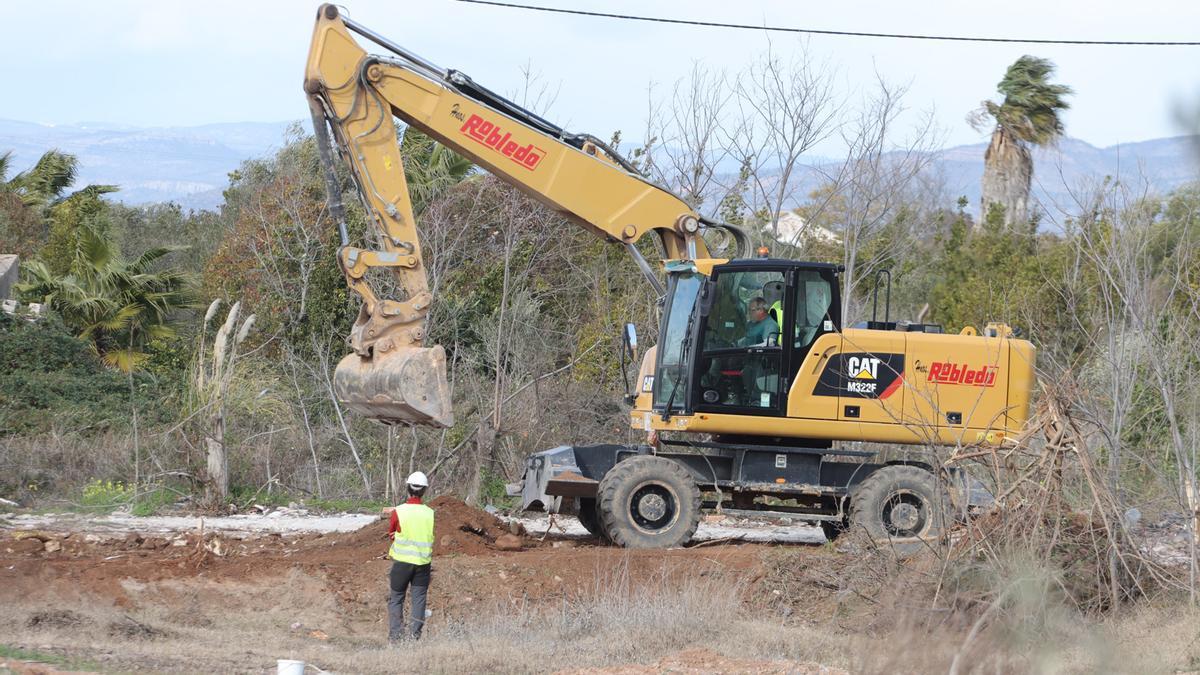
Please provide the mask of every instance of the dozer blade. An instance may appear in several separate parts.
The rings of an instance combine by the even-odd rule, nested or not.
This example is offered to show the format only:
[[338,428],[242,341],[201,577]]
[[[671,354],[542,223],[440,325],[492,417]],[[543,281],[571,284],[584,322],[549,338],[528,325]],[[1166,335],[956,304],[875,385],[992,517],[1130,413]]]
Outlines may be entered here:
[[353,354],[344,357],[337,366],[334,377],[335,388],[340,401],[357,414],[387,424],[416,424],[445,428],[453,427],[454,421],[447,381],[445,351],[440,345],[429,348],[410,347],[396,349],[368,358]]

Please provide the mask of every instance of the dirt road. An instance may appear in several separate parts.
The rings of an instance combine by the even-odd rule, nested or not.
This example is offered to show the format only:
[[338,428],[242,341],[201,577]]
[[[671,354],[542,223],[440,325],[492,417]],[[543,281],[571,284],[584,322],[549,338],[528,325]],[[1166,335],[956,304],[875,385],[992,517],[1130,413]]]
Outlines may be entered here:
[[[376,649],[383,647],[388,543],[385,521],[373,516],[349,515],[321,517],[286,511],[275,515],[223,518],[160,518],[49,516],[7,516],[0,519],[0,605],[8,607],[15,622],[0,631],[0,644],[40,648],[74,659],[98,659],[103,669],[209,669],[259,672],[290,653]],[[789,541],[823,541],[819,530],[794,524],[705,522],[696,546],[668,551],[625,551],[589,538],[578,522],[566,517],[505,521],[444,496],[432,504],[438,511],[429,635],[451,636],[482,616],[524,616],[613,593],[635,593],[647,583],[665,588],[744,588],[763,579],[763,556],[772,546],[736,542],[737,537]],[[514,531],[520,533],[521,550],[498,550],[496,540]],[[198,649],[196,635],[220,640],[227,649]],[[815,555],[832,555],[822,547],[804,546]],[[348,669],[374,670],[369,662]]]

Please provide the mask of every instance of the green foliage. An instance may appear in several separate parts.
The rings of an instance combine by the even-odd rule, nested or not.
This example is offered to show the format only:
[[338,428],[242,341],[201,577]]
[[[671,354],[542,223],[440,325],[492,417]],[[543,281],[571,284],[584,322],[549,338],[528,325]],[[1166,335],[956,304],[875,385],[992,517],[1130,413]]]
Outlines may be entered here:
[[948,233],[943,236],[940,259],[937,264],[937,280],[932,292],[935,318],[953,332],[969,325],[980,327],[990,321],[1005,321],[1031,332],[1042,327],[1048,314],[1059,311],[1055,295],[1046,292],[1045,280],[1054,278],[1053,266],[1059,261],[1058,241],[1047,237],[1038,239],[1031,224],[1023,231],[1003,227],[1003,212],[993,208],[982,227],[974,230],[968,217],[961,212],[950,224]]
[[80,498],[80,504],[85,507],[98,510],[113,509],[128,504],[133,498],[135,490],[133,486],[117,481],[95,479],[83,487]]
[[50,223],[48,241],[38,254],[39,259],[45,264],[54,276],[64,276],[72,270],[81,248],[89,244],[85,240],[90,232],[108,240],[110,227],[107,203],[100,196],[117,190],[111,186],[89,186],[56,204],[48,210]]
[[78,660],[52,653],[31,650],[0,644],[0,658],[61,666],[72,671],[95,672],[103,672],[103,668],[97,663],[86,660]]
[[994,118],[997,125],[1022,142],[1038,145],[1050,144],[1065,131],[1059,113],[1071,107],[1065,98],[1074,92],[1069,86],[1049,83],[1049,78],[1054,74],[1055,65],[1047,59],[1025,55],[1009,66],[997,89],[1004,97],[1000,104],[989,101],[984,104],[987,114]]
[[157,488],[139,493],[137,499],[133,501],[130,511],[132,515],[139,517],[146,517],[156,515],[165,508],[174,504],[177,500],[177,494],[165,488]]
[[[223,237],[205,266],[203,288],[205,297],[238,298],[256,311],[262,324],[258,333],[282,336],[282,343],[303,358],[313,358],[313,342],[323,345],[334,341],[328,337],[347,335],[357,309],[335,258],[339,243],[336,228],[325,207],[326,195],[314,140],[295,130],[275,156],[245,161],[232,175],[221,216]],[[362,234],[366,225],[354,200],[347,200],[348,226],[353,237]],[[326,357],[336,362],[342,349],[338,343]],[[353,188],[347,177],[343,188],[348,195]]]
[[33,168],[8,179],[7,174],[11,161],[11,150],[0,156],[0,192],[10,193],[19,197],[23,203],[31,207],[44,208],[56,200],[73,184],[78,171],[78,159],[73,156],[53,149],[43,154]]
[[505,508],[513,506],[515,500],[507,495],[507,487],[504,475],[485,469],[481,472],[480,481],[480,498],[484,504]]
[[[53,316],[32,323],[0,312],[0,373],[0,430],[0,434],[34,434],[57,430],[79,433],[93,433],[115,427],[124,428],[129,422],[129,385],[125,377],[103,366],[85,341],[75,337]],[[161,401],[160,389],[147,375],[135,374],[135,397],[151,421],[166,419],[172,412],[164,405],[149,406],[150,401]]]
[[95,351],[107,365],[130,373],[148,359],[144,346],[152,340],[169,338],[175,335],[176,311],[193,306],[192,281],[186,274],[171,270],[151,273],[150,268],[171,250],[166,248],[151,249],[129,263],[118,258],[113,241],[104,233],[85,226],[75,232],[77,239],[70,264],[65,275],[56,272],[54,267],[42,261],[34,261],[24,266],[27,281],[16,286],[23,300],[45,302],[61,315],[66,326],[80,337],[89,341]]
[[435,141],[419,130],[412,126],[405,128],[401,137],[400,149],[404,164],[405,176],[412,204],[414,215],[418,216],[451,187],[465,179],[472,171],[474,167],[470,161]]

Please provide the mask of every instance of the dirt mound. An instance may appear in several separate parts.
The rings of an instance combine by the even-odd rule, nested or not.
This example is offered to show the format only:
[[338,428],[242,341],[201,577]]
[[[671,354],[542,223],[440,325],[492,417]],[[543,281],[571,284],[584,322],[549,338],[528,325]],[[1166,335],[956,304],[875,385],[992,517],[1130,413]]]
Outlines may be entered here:
[[431,501],[428,505],[435,510],[435,555],[450,553],[477,554],[493,550],[497,538],[510,532],[508,525],[495,516],[479,509],[470,506],[461,500],[448,495],[443,495]]
[[[509,525],[493,515],[468,505],[458,498],[445,495],[430,501],[428,505],[435,510],[435,536],[434,555],[460,554],[473,555],[499,551],[495,545],[497,538],[510,533]],[[342,551],[359,553],[358,558],[372,558],[386,553],[389,544],[388,533],[389,514],[383,518],[354,532],[322,535],[317,540],[334,540],[333,548]],[[532,546],[536,543],[522,536],[522,541],[526,547]]]

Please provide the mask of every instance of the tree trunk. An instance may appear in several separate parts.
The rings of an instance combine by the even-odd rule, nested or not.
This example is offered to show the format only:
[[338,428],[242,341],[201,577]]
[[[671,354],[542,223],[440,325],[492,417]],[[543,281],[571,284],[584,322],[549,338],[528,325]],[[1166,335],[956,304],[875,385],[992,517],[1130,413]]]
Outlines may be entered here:
[[1009,227],[1027,222],[1029,217],[1029,199],[1033,169],[1032,156],[1028,148],[999,126],[993,134],[985,155],[985,166],[982,180],[981,211],[977,225],[984,223],[993,204],[1001,206],[1004,212],[1004,226]]
[[208,479],[206,487],[208,502],[213,505],[222,503],[228,498],[229,490],[229,481],[227,455],[224,441],[225,433],[225,424],[222,410],[218,408],[213,424],[212,433],[205,438],[207,449],[207,469]]

